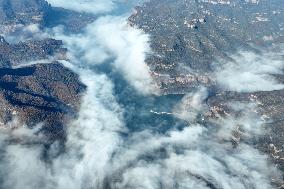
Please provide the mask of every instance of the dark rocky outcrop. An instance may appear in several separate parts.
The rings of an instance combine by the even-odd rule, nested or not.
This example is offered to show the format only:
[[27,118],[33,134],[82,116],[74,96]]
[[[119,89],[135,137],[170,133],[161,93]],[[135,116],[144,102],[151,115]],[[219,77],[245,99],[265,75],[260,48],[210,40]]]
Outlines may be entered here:
[[[157,79],[165,93],[181,93],[189,91],[192,87],[200,85],[212,85],[212,78],[209,77],[212,70],[212,63],[219,59],[230,59],[227,53],[233,53],[240,49],[247,49],[257,51],[256,47],[260,48],[284,42],[283,18],[284,16],[284,1],[274,0],[249,1],[241,0],[207,1],[209,0],[185,0],[181,1],[165,0],[152,0],[137,8],[136,11],[129,19],[130,24],[135,26],[143,30],[151,35],[151,47],[154,52],[147,61]],[[175,86],[180,85],[179,90]],[[183,76],[188,74],[188,78]],[[163,77],[158,76],[163,74]]]
[[58,25],[62,25],[68,28],[68,32],[78,32],[84,26],[88,23],[94,20],[95,16],[89,14],[81,13],[60,8],[53,7],[44,0],[0,0],[0,34],[7,34],[19,31],[24,27],[33,24],[37,24],[40,28],[49,27],[53,27]]
[[[169,94],[176,93],[183,94],[202,86],[208,87],[210,95],[206,101],[209,111],[206,115],[209,120],[215,120],[236,113],[229,105],[233,102],[240,102],[246,104],[252,102],[258,104],[259,114],[266,123],[267,133],[261,138],[254,142],[259,149],[271,155],[271,158],[282,171],[284,170],[284,154],[282,150],[284,143],[283,137],[284,133],[283,125],[284,105],[284,91],[282,90],[247,93],[242,93],[226,91],[217,87],[214,77],[216,73],[212,65],[215,61],[222,60],[233,62],[229,55],[240,50],[248,50],[258,53],[276,47],[284,42],[284,1],[276,0],[262,0],[258,1],[232,0],[213,1],[209,0],[185,0],[181,1],[165,0],[152,0],[137,8],[136,11],[129,19],[130,24],[135,26],[143,30],[151,35],[151,46],[154,53],[148,56],[147,62],[150,67],[155,78],[164,93]],[[283,75],[280,74],[277,79],[283,84]]]
[[42,0],[1,0],[0,3],[0,23],[1,25],[12,24],[21,24],[26,25],[32,23],[37,23],[41,24],[44,23],[44,18],[46,15],[47,11],[50,7],[48,3],[46,1]]
[[49,38],[43,36],[34,38],[32,32],[27,40],[10,43],[5,38],[11,36],[17,39],[17,35],[22,35],[26,26],[35,25],[40,29],[62,25],[66,27],[68,32],[77,32],[90,21],[94,19],[94,16],[79,13],[59,8],[52,7],[45,0],[0,0],[0,32],[6,37],[0,36],[0,102],[1,106],[0,115],[0,121],[1,127],[5,127],[16,118],[21,124],[25,124],[29,127],[33,127],[38,124],[43,124],[43,130],[52,136],[64,137],[64,127],[68,121],[76,116],[80,103],[82,93],[86,88],[80,81],[78,75],[58,62],[58,60],[66,60],[66,55],[67,49],[64,48],[62,41]]
[[21,68],[0,68],[0,102],[1,106],[0,115],[1,124],[4,126],[15,118],[19,119],[19,123],[26,124],[31,127],[42,122],[46,126],[42,127],[51,133],[52,135],[63,129],[63,124],[67,122],[68,118],[74,117],[80,105],[80,97],[85,88],[84,84],[81,84],[77,75],[67,68],[65,68],[62,64],[54,62],[56,63],[44,64],[38,64]]
[[0,67],[7,67],[16,66],[22,64],[27,63],[38,60],[48,59],[52,59],[59,60],[66,59],[66,53],[67,49],[63,48],[62,45],[63,45],[62,41],[48,38],[46,39],[32,41],[32,40],[16,43],[18,44],[10,44],[5,41],[4,37],[0,37],[0,63],[1,61]]

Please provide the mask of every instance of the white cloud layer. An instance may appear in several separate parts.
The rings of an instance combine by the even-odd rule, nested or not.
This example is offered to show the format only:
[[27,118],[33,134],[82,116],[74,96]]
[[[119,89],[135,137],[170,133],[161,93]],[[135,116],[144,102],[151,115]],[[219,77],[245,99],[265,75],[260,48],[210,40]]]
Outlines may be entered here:
[[[68,137],[65,151],[59,156],[54,158],[49,162],[45,162],[42,158],[42,145],[40,145],[41,138],[35,136],[32,130],[17,131],[17,129],[12,129],[13,134],[6,135],[3,131],[0,138],[5,140],[0,141],[1,149],[5,151],[5,156],[1,156],[0,166],[4,180],[2,186],[13,189],[28,188],[58,189],[113,188],[123,189],[128,188],[137,188],[154,189],[159,188],[210,189],[214,188],[231,189],[244,189],[248,188],[261,189],[273,189],[274,187],[271,183],[272,178],[276,180],[279,179],[277,170],[267,162],[267,157],[251,146],[246,141],[246,137],[251,135],[256,136],[261,133],[254,132],[254,130],[262,130],[262,123],[258,118],[254,111],[248,108],[243,110],[242,117],[230,117],[218,121],[207,127],[196,123],[189,125],[181,130],[172,129],[163,134],[146,129],[140,132],[129,133],[125,127],[122,115],[123,109],[117,104],[113,95],[113,85],[105,75],[96,75],[90,71],[76,69],[81,75],[83,81],[88,87],[78,119],[71,123],[68,128]],[[196,106],[198,96],[202,99],[203,93],[198,92],[185,99],[196,99],[188,103],[188,107],[196,107],[195,111],[202,113],[204,109],[200,106]],[[233,147],[232,142],[233,136],[240,128],[242,132],[241,139],[237,146]],[[7,141],[15,136],[22,139],[22,143],[8,143]],[[129,137],[124,137],[119,133],[128,133]],[[55,152],[58,147],[54,144]],[[26,174],[29,170],[33,174]],[[197,120],[198,116],[191,121]],[[26,162],[33,162],[31,165]],[[186,102],[182,99],[181,103]],[[50,154],[53,157],[51,149]]]
[[284,85],[275,79],[274,74],[283,74],[284,62],[283,58],[276,53],[269,53],[260,55],[252,52],[241,52],[231,57],[235,62],[230,62],[220,65],[216,65],[219,66],[216,72],[217,82],[226,89],[233,91],[242,92],[270,91],[284,89]]
[[71,35],[67,36],[63,34],[62,30],[58,28],[54,30],[56,38],[62,39],[70,50],[70,56],[72,60],[76,60],[79,65],[83,62],[89,66],[101,64],[111,64],[115,70],[121,73],[124,78],[134,87],[143,94],[149,94],[158,93],[158,89],[153,81],[148,67],[145,62],[146,54],[150,53],[149,40],[149,36],[137,29],[133,28],[128,25],[125,17],[106,16],[100,18],[93,23],[87,26],[87,27],[83,33],[78,35]]
[[92,13],[97,14],[101,13],[108,12],[112,11],[115,7],[115,1],[118,1],[116,0],[47,0],[52,6],[65,8],[68,9],[80,12]]

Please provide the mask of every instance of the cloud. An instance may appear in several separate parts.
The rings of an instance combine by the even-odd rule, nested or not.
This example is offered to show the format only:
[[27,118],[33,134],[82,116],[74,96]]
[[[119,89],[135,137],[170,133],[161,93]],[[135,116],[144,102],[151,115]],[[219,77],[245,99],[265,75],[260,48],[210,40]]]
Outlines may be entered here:
[[[245,105],[234,105],[243,110],[243,115],[238,117],[232,116],[208,123],[207,128],[195,122],[200,118],[189,116],[191,124],[181,130],[170,129],[166,134],[156,133],[150,130],[132,134],[113,159],[114,166],[112,166],[113,170],[118,170],[109,177],[116,179],[110,181],[111,188],[197,188],[203,189],[216,188],[232,189],[261,188],[265,189],[274,188],[271,184],[271,178],[279,178],[277,171],[273,166],[268,163],[268,157],[262,154],[247,142],[263,133],[262,121],[260,121],[259,117]],[[181,102],[189,108],[196,107],[194,110],[202,114],[204,110],[201,105],[196,106],[196,102],[203,98],[204,92],[201,90],[194,94],[186,96]],[[237,132],[241,135],[236,147],[232,146]],[[196,99],[187,101],[186,99]],[[249,105],[250,109],[253,106]]]
[[96,14],[108,12],[112,11],[115,7],[115,2],[118,0],[67,0],[69,1],[63,0],[47,0],[52,6],[66,8],[64,9],[68,9],[80,12],[92,13]]
[[62,28],[57,28],[54,30],[54,34],[58,39],[62,39],[70,50],[70,55],[71,59],[79,64],[85,63],[89,66],[93,66],[103,64],[111,64],[113,68],[117,71],[134,87],[142,94],[149,94],[158,93],[158,89],[150,74],[149,67],[145,64],[146,55],[151,52],[149,45],[149,36],[137,29],[133,28],[128,25],[125,17],[113,16],[106,16],[98,19],[93,23],[87,26],[87,27],[83,33],[78,35],[64,35]]
[[[261,136],[263,132],[263,123],[255,111],[258,106],[241,104],[232,102],[234,110],[242,113],[238,116],[232,115],[216,120],[200,123],[200,115],[205,115],[207,110],[204,101],[207,96],[206,88],[202,88],[185,96],[171,111],[178,117],[189,122],[183,129],[171,128],[164,132],[156,131],[147,127],[139,131],[131,131],[125,126],[128,121],[123,117],[124,109],[117,101],[114,89],[115,85],[106,74],[98,73],[91,69],[67,62],[62,62],[79,74],[82,81],[87,87],[78,117],[69,123],[67,129],[67,140],[63,152],[56,141],[45,154],[46,139],[37,132],[39,129],[32,130],[25,127],[8,127],[6,132],[1,132],[0,173],[3,179],[0,183],[1,187],[14,189],[23,188],[63,189],[68,188],[73,189],[98,188],[154,188],[186,188],[209,189],[213,188],[236,189],[254,188],[259,189],[273,189],[272,179],[280,179],[277,169],[269,163],[267,156],[261,153],[250,144],[253,137]],[[233,142],[239,136],[236,146]],[[32,171],[32,174],[27,174],[27,170]],[[32,165],[26,164],[33,161]]]
[[94,14],[111,14],[116,11],[118,11],[118,13],[123,13],[128,12],[135,6],[144,2],[149,1],[147,0],[67,0],[69,1],[61,0],[47,0],[52,6],[57,7],[61,7],[66,9],[73,10],[78,12],[82,12]]
[[[234,110],[241,113],[237,115],[232,114],[226,117],[213,120],[206,118],[207,109],[206,100],[208,94],[205,87],[186,95],[172,110],[170,114],[164,115],[153,114],[149,119],[157,119],[157,116],[162,116],[163,125],[168,124],[167,128],[160,129],[159,121],[154,125],[149,125],[145,119],[145,125],[137,130],[131,130],[127,125],[133,126],[133,120],[125,116],[126,106],[135,114],[150,111],[145,103],[140,103],[142,111],[137,112],[133,104],[137,101],[149,98],[160,98],[152,95],[156,90],[147,66],[144,61],[147,53],[151,53],[149,46],[149,36],[138,30],[128,26],[123,16],[102,16],[86,28],[83,33],[74,35],[65,33],[63,28],[55,28],[52,34],[58,39],[62,39],[69,50],[69,62],[61,61],[65,66],[70,68],[78,74],[82,82],[87,86],[77,118],[69,122],[66,126],[66,139],[63,150],[58,141],[51,143],[37,130],[19,126],[15,127],[6,127],[5,132],[0,132],[0,188],[60,189],[113,188],[121,189],[134,188],[154,189],[158,188],[211,189],[217,188],[228,189],[273,189],[272,179],[281,181],[278,170],[270,163],[268,157],[257,150],[250,142],[264,133],[263,123],[257,114],[257,105],[247,105],[231,102]],[[219,83],[234,90],[256,89],[264,74],[280,73],[274,68],[281,68],[281,63],[276,61],[271,65],[267,63],[263,65],[259,63],[259,59],[255,57],[250,61],[246,58],[254,56],[250,55],[244,55],[244,66],[237,62],[233,66],[225,65],[220,73],[225,79],[230,79],[229,74],[236,73],[239,77],[247,69],[253,82],[244,88],[239,88],[248,80],[241,80],[241,84],[232,82],[223,83],[220,76]],[[133,96],[132,90],[119,95],[114,88],[120,84],[118,80],[125,80],[145,97]],[[64,7],[79,5],[78,9],[88,12],[94,1],[88,3],[89,8],[71,1],[56,1]],[[169,124],[167,116],[174,116],[178,119],[185,120],[187,124],[180,129]],[[110,65],[114,73],[119,73],[119,78],[113,79],[107,71],[99,70],[98,67]],[[117,99],[121,96],[126,99],[125,104]],[[46,149],[47,144],[52,145]],[[104,1],[95,1],[101,3]]]
[[[18,128],[6,127],[5,132],[1,132],[1,139],[0,144],[1,148],[0,157],[2,158],[0,163],[1,171],[1,177],[5,178],[2,182],[0,186],[13,189],[23,188],[56,188],[60,189],[67,188],[92,188],[95,186],[99,187],[106,173],[106,168],[111,158],[112,154],[121,142],[120,133],[126,130],[123,126],[122,110],[116,102],[112,92],[113,85],[109,79],[104,75],[98,75],[91,71],[81,69],[73,66],[65,62],[64,64],[69,67],[75,69],[79,73],[82,80],[88,87],[83,99],[82,106],[77,119],[70,123],[67,133],[68,139],[65,145],[65,153],[59,152],[59,156],[56,155],[60,149],[57,142],[53,144],[48,152],[44,155],[46,137],[40,137],[36,131],[18,125]],[[27,170],[33,172],[27,175]],[[13,138],[21,143],[14,142]]]
[[118,133],[124,131],[122,114],[122,110],[116,102],[112,92],[113,85],[109,79],[104,75],[97,75],[90,71],[83,70],[83,73],[80,74],[82,80],[88,87],[87,91],[84,97],[78,119],[71,123],[68,132],[68,140],[66,144],[67,152],[54,161],[53,168],[55,172],[55,177],[57,184],[57,188],[91,188],[95,186],[99,187],[106,173],[106,169],[111,157],[117,147],[121,143],[121,139]]
[[241,52],[231,57],[234,61],[232,62],[228,62],[224,64],[218,63],[216,71],[217,82],[226,89],[228,90],[240,92],[270,91],[284,89],[284,84],[281,83],[272,75],[283,74],[283,70],[284,62],[283,58],[276,53],[270,53],[258,54],[251,52],[247,52],[241,51]]
[[[16,135],[28,140],[21,143],[5,143],[5,156],[1,160],[0,166],[4,176],[3,186],[14,189],[23,187],[32,189],[40,187],[46,189],[55,188],[59,189],[68,188],[74,189],[83,188],[142,188],[152,189],[161,188],[186,188],[209,189],[213,188],[236,189],[254,188],[259,189],[271,189],[275,187],[271,184],[272,178],[276,180],[280,178],[277,171],[269,162],[267,156],[262,154],[249,143],[250,135],[255,137],[263,133],[255,133],[253,129],[262,130],[262,121],[255,121],[258,117],[251,111],[243,110],[243,114],[239,117],[230,117],[210,123],[206,127],[197,123],[193,123],[180,130],[172,128],[164,134],[147,128],[139,132],[129,132],[125,126],[125,121],[122,116],[123,110],[117,103],[113,94],[113,83],[104,75],[96,75],[90,70],[83,70],[73,67],[80,73],[83,82],[88,86],[78,119],[71,122],[68,128],[68,136],[65,150],[58,156],[52,156],[52,149],[49,153],[50,161],[45,161],[42,157],[43,145],[41,144],[42,138],[36,136],[33,143],[26,143],[36,133],[29,130],[21,131]],[[237,125],[242,129],[243,134],[237,146],[232,145],[232,138]],[[203,96],[203,92],[198,91],[186,99],[195,99]],[[26,162],[35,162],[28,169],[34,174],[27,174],[27,166]],[[187,103],[189,107],[202,107],[193,102]],[[197,108],[199,113],[206,111],[202,108]],[[15,135],[5,135],[6,140]],[[56,142],[52,148],[58,148]],[[241,109],[247,105],[237,106]]]
[[49,35],[41,30],[39,25],[37,24],[29,24],[31,25],[24,26],[22,25],[17,28],[12,32],[11,32],[4,34],[3,35],[7,41],[7,42],[12,43],[18,43],[22,41],[35,40],[41,40],[45,39],[49,37]]
[[174,111],[174,115],[181,119],[189,122],[190,123],[191,123],[196,120],[197,116],[201,113],[199,112],[205,109],[206,107],[207,106],[202,103],[208,96],[207,89],[205,88],[200,88],[199,90],[185,95],[179,104],[175,107]]

